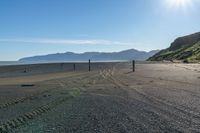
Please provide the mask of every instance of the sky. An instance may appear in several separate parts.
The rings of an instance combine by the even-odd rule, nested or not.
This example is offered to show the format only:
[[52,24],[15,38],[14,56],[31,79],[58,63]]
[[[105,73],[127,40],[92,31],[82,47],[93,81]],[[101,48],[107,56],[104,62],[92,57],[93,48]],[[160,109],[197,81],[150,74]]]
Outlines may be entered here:
[[200,0],[0,0],[0,61],[12,61],[17,60],[23,57],[55,53],[63,53],[68,51],[80,53],[88,51],[111,52],[135,48],[139,50],[147,51],[159,49],[163,49],[169,47],[171,42],[173,42],[175,38],[200,31],[200,14],[198,9],[200,9]]

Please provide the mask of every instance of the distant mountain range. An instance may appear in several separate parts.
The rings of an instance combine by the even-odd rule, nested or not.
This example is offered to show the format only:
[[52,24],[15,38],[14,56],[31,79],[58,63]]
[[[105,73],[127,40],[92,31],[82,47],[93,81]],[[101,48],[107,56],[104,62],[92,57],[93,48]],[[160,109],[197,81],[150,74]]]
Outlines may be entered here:
[[102,61],[119,60],[145,60],[152,56],[158,52],[160,51],[158,50],[153,50],[149,52],[134,50],[136,49],[131,49],[123,51],[107,53],[103,52],[93,52],[77,53],[70,52],[53,54],[39,56],[29,57],[23,58],[18,61],[29,62],[52,62],[57,61],[55,62],[62,61],[86,61],[89,59],[90,59],[94,61]]
[[199,32],[197,33],[196,33],[189,35],[177,38],[171,45],[169,48],[162,50],[153,56],[148,59],[148,60],[153,61],[161,61],[163,60],[178,61],[176,60],[191,63],[195,63],[200,62],[200,32]]

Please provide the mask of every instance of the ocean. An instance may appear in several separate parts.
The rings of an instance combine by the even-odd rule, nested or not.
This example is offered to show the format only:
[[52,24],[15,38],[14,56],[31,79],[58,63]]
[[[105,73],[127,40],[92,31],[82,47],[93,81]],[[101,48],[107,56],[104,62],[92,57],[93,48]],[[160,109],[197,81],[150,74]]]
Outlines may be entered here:
[[14,65],[23,64],[21,61],[21,63],[17,61],[0,61],[0,66]]
[[[23,62],[19,61],[21,62],[17,61],[0,61],[0,66],[4,66],[17,65],[33,64],[39,64],[43,63],[41,64],[46,63],[86,63],[89,61],[51,61],[47,62],[49,61],[44,62],[46,61],[42,62]],[[96,63],[101,62],[126,62],[128,61],[116,60],[112,60],[98,61],[92,61],[91,59],[91,63],[94,62],[98,62]]]

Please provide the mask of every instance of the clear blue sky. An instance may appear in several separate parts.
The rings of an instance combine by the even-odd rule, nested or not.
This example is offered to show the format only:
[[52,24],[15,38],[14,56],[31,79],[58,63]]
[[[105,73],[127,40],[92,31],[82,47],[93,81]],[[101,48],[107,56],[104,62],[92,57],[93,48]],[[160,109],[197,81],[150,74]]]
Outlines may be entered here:
[[45,54],[70,51],[74,52],[97,51],[118,51],[131,48],[148,51],[155,49],[162,49],[168,47],[170,44],[176,37],[200,31],[200,14],[198,9],[200,9],[200,4],[199,0],[0,0],[0,60],[16,60],[22,57]]

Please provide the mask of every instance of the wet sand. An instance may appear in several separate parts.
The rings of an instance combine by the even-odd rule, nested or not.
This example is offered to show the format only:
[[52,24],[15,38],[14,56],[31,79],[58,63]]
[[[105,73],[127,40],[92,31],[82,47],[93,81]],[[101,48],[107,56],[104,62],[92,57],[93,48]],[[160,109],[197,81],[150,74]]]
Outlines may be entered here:
[[[66,72],[53,72],[6,77],[0,77],[0,130],[8,132],[73,132],[77,133],[82,132],[117,132],[121,133],[144,132],[200,132],[200,64],[136,64],[136,72],[131,72],[131,64],[121,67],[108,67],[105,69],[97,69],[90,72],[86,71]],[[34,86],[20,86],[23,84],[31,84]]]

